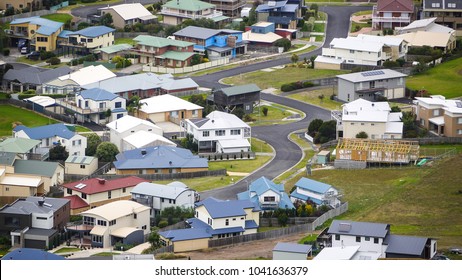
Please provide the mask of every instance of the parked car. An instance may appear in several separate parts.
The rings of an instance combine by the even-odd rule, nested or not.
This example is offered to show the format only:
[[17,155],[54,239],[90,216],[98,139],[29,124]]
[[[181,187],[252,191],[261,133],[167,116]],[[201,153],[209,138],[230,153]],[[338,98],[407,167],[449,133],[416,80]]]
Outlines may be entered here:
[[455,247],[451,247],[450,249],[449,247],[449,252],[453,254],[462,254],[462,248]]
[[36,51],[34,51],[30,53],[25,57],[32,60],[38,60],[40,57],[40,52]]
[[28,48],[27,47],[23,47],[20,49],[20,53],[23,54],[28,54],[29,52]]
[[436,255],[431,259],[436,260],[450,260],[447,256],[443,255],[439,254],[441,255]]

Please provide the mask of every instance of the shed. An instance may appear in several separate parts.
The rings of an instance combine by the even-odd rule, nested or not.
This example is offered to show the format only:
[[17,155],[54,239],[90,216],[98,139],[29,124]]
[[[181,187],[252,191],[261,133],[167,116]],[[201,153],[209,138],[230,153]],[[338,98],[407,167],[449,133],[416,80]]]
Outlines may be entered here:
[[329,161],[331,152],[326,150],[322,150],[324,151],[320,151],[317,155],[316,163],[321,164],[327,164]]
[[76,156],[72,155],[67,158],[65,162],[65,173],[67,174],[90,175],[94,173],[98,168],[98,158],[89,156]]
[[273,260],[306,260],[307,258],[312,256],[312,246],[308,245],[293,243],[288,243],[278,242],[273,249]]

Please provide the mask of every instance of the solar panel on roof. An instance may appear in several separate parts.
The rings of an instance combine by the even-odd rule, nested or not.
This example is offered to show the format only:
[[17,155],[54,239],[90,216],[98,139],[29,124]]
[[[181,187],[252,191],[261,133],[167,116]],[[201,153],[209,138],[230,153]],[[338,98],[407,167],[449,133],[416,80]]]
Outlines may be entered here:
[[380,75],[384,75],[385,74],[384,71],[378,70],[374,71],[372,71],[362,72],[361,75],[365,77]]
[[341,223],[340,222],[338,231],[341,232],[349,232],[351,229],[351,224],[349,223]]

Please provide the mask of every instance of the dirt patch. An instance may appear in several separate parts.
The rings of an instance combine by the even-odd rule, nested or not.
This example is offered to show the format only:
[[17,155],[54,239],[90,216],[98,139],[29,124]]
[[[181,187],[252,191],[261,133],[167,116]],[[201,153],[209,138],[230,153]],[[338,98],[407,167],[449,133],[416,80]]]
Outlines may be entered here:
[[462,75],[462,69],[457,72],[459,74],[457,75]]

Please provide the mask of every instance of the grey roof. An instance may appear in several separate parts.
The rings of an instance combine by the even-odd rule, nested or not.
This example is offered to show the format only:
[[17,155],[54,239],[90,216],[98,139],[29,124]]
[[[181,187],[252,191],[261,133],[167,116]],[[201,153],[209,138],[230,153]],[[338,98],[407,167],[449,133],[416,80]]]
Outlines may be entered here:
[[389,231],[389,224],[374,223],[364,222],[359,222],[344,220],[333,220],[333,221],[328,231],[329,234],[336,234],[358,236],[363,236],[374,237],[385,238]]
[[398,254],[411,255],[420,256],[424,250],[428,238],[420,237],[409,236],[395,235],[389,234],[383,243],[389,243],[385,253]]
[[69,163],[73,163],[85,165],[88,165],[96,159],[96,157],[88,156],[78,156],[72,155],[68,157],[65,162],[66,164]]
[[49,237],[55,234],[58,231],[55,229],[50,229],[34,228],[30,228],[25,234],[27,239],[27,235],[33,235],[44,236]]
[[16,80],[22,83],[41,85],[41,84],[46,83],[59,77],[70,73],[71,69],[67,66],[63,66],[58,68],[42,71],[36,67],[31,67],[20,69],[10,69],[4,76],[4,80],[12,81]]
[[68,199],[59,198],[55,198],[45,197],[43,206],[39,206],[38,202],[42,200],[42,197],[29,197],[25,198],[21,198],[10,204],[5,205],[4,207],[0,209],[0,213],[22,214],[41,213],[48,213],[52,210],[54,212],[62,207],[68,203],[70,203]]
[[7,152],[0,152],[0,165],[6,165],[10,166],[14,163],[16,155],[15,153]]
[[197,203],[196,202],[196,207],[203,206],[205,207],[212,218],[219,218],[241,216],[247,215],[244,209],[252,208],[252,211],[260,211],[260,207],[249,200],[220,200],[210,197],[206,199]]
[[209,118],[202,118],[198,119],[188,119],[199,128],[210,120]]
[[220,30],[217,30],[199,27],[193,26],[189,26],[187,27],[182,29],[178,31],[173,34],[175,36],[181,36],[200,39],[207,39],[220,33]]
[[143,182],[137,185],[132,189],[131,193],[136,194],[140,194],[169,199],[175,199],[182,193],[190,189],[184,184],[180,182],[173,182],[166,185],[157,184],[153,183]]
[[59,163],[57,162],[49,162],[33,160],[21,160],[19,159],[14,162],[15,173],[26,174],[32,174],[39,175],[47,177],[51,177],[55,174],[57,167],[58,169]]
[[381,70],[376,70],[346,74],[342,75],[337,75],[338,78],[352,82],[356,83],[357,82],[371,81],[396,78],[407,77],[407,75],[390,69],[379,69]]
[[235,86],[224,88],[221,89],[221,90],[225,95],[230,96],[243,94],[248,93],[256,92],[260,92],[262,90],[255,84],[248,84],[246,85]]
[[294,243],[290,243],[278,242],[274,248],[273,247],[273,251],[290,252],[297,253],[301,253],[308,254],[312,249],[312,245],[307,245]]

